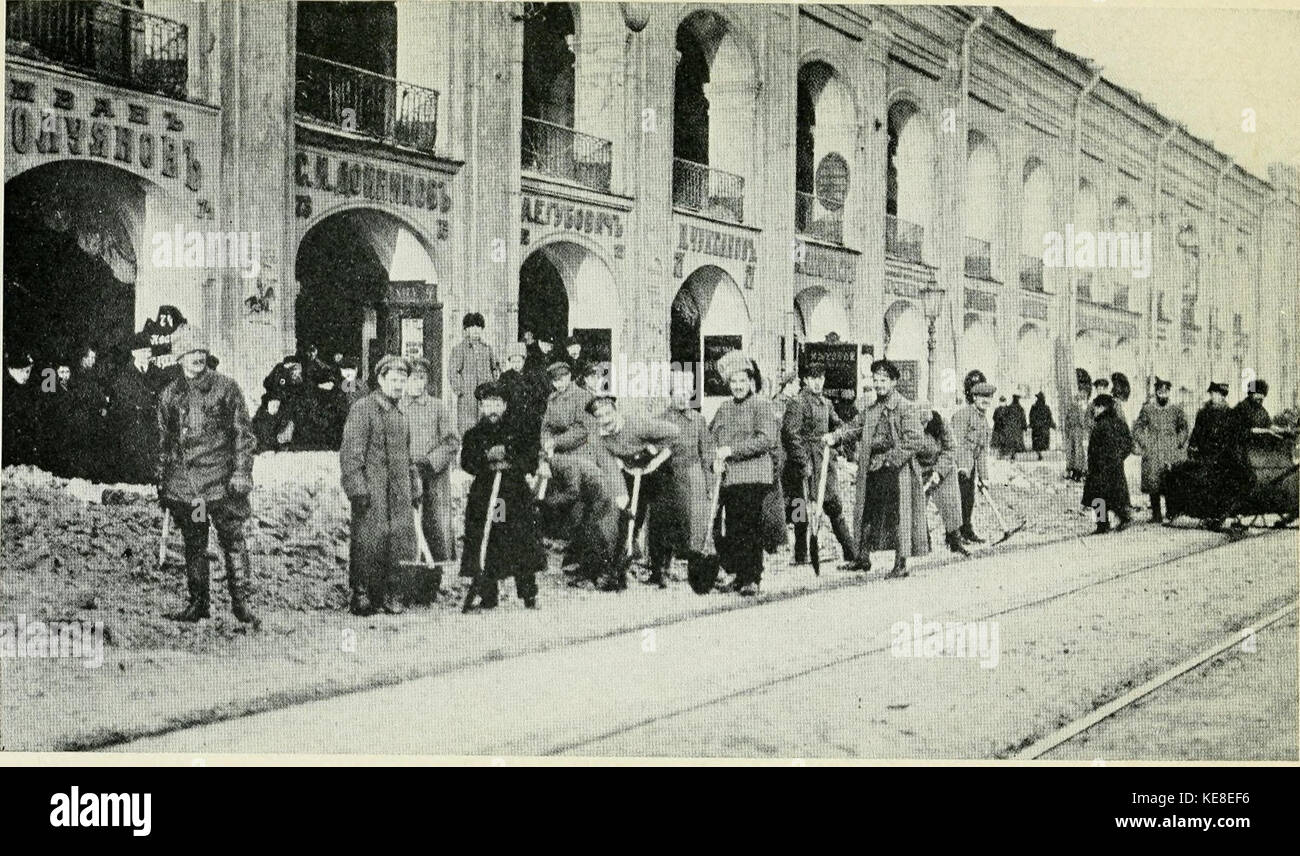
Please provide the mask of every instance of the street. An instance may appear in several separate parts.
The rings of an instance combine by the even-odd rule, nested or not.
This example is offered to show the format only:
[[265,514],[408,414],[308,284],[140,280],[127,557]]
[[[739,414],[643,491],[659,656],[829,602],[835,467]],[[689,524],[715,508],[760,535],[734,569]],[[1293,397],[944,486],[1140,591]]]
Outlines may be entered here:
[[[280,752],[508,756],[672,756],[792,759],[998,758],[1059,727],[1295,598],[1294,533],[1264,532],[1234,544],[1204,531],[1142,527],[1118,535],[1081,538],[966,562],[925,567],[905,580],[889,581],[873,573],[864,583],[666,624],[457,669],[418,680],[163,734],[113,747],[119,751],[203,753]],[[1284,623],[1260,637],[1258,650],[1273,654],[1254,663],[1252,653],[1238,653],[1249,669],[1264,669],[1249,707],[1223,692],[1207,692],[1190,702],[1220,725],[1198,745],[1198,757],[1296,758],[1294,656],[1277,656],[1276,639],[1294,639],[1294,623]],[[960,622],[980,630],[981,650],[936,652],[902,628],[930,622]],[[1150,733],[1150,721],[1109,719],[1111,757],[1148,757],[1139,735]],[[1260,703],[1277,714],[1260,718]]]

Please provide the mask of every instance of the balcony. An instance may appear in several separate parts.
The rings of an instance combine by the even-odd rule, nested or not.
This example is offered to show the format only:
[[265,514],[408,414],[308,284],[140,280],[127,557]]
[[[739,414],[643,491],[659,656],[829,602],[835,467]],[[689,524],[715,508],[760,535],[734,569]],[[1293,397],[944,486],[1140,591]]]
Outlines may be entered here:
[[673,158],[673,202],[675,206],[702,213],[708,216],[739,223],[743,222],[743,202],[744,180],[741,176],[680,158]]
[[56,64],[91,76],[106,83],[183,99],[186,95],[188,71],[188,38],[186,25],[111,2],[7,2],[7,54]]
[[796,192],[795,226],[798,233],[837,244],[843,244],[843,220],[844,208],[842,204],[832,210],[815,194],[803,192]]
[[1030,291],[1041,293],[1045,292],[1043,273],[1043,260],[1041,256],[1022,255],[1019,277],[1021,288]]
[[886,251],[887,255],[909,262],[921,263],[924,234],[923,226],[903,220],[893,215],[886,214]]
[[570,128],[530,117],[523,117],[521,155],[522,168],[574,182],[602,192],[609,192],[611,184],[612,160],[612,145],[611,141],[578,132]]
[[372,138],[386,144],[404,146],[432,153],[436,146],[438,91],[312,55],[299,53],[296,59],[296,84],[295,109],[300,118]]
[[1078,273],[1077,288],[1077,300],[1089,302],[1093,300],[1092,295],[1093,273],[1090,271]]
[[992,280],[991,251],[991,242],[967,236],[965,240],[965,272],[967,276],[987,280]]

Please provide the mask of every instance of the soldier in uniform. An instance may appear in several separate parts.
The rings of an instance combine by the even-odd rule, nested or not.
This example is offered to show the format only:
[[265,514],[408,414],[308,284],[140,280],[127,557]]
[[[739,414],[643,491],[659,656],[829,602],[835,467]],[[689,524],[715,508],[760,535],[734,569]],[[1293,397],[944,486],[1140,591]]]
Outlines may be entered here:
[[[497,607],[499,595],[498,580],[514,576],[517,595],[528,609],[536,609],[538,592],[535,575],[545,569],[545,557],[537,528],[535,498],[525,478],[538,467],[535,439],[517,433],[516,424],[504,418],[508,407],[499,383],[486,382],[475,390],[480,407],[480,419],[463,436],[460,459],[461,467],[473,476],[465,508],[465,540],[461,563],[461,575],[472,578],[480,609]],[[484,529],[489,514],[494,515],[486,552],[486,568],[479,567]],[[501,475],[496,508],[489,505],[496,474]]]
[[158,484],[160,501],[183,534],[189,600],[186,608],[176,618],[190,623],[209,616],[209,570],[207,549],[210,523],[215,526],[225,561],[232,612],[240,622],[258,624],[250,605],[252,573],[243,527],[251,512],[249,496],[253,488],[252,471],[255,443],[243,395],[236,381],[208,368],[208,346],[202,331],[191,324],[172,336],[172,352],[176,355],[183,374],[162,392],[157,411],[159,446]]
[[1185,460],[1189,426],[1187,418],[1181,406],[1170,401],[1171,382],[1157,377],[1154,386],[1154,396],[1143,405],[1132,431],[1135,450],[1141,457],[1141,488],[1150,498],[1153,522],[1159,523],[1163,521],[1162,502],[1166,478],[1172,467]]
[[[825,368],[819,363],[808,363],[802,370],[803,389],[785,408],[781,434],[785,455],[783,487],[786,499],[793,509],[801,504],[803,513],[793,514],[795,540],[793,561],[796,565],[808,562],[808,537],[809,505],[815,501],[824,450],[821,437],[842,424],[829,402],[824,396]],[[837,485],[836,467],[828,466],[825,498],[822,509],[829,519],[844,559],[852,563],[856,558],[852,535],[845,519]]]

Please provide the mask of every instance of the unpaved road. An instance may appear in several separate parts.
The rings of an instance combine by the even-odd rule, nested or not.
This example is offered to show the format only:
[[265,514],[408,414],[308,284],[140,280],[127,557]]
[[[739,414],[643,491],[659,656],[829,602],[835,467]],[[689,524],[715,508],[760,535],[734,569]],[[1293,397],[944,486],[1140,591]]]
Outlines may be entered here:
[[[1031,738],[1045,734],[1296,598],[1295,532],[1261,534],[1235,545],[1207,532],[1146,529],[1088,538],[923,571],[906,580],[873,582],[686,620],[533,654],[511,657],[397,685],[165,734],[117,746],[117,750],[186,753],[295,752],[507,756],[657,756],[799,758],[1005,758]],[[933,655],[899,629],[917,622],[971,622],[998,646],[981,657]],[[1256,757],[1258,730],[1221,729],[1210,749],[1214,757]],[[1296,758],[1294,718],[1276,725],[1290,736],[1270,744]],[[1294,707],[1295,682],[1271,687],[1276,708]],[[890,644],[907,636],[906,656]]]

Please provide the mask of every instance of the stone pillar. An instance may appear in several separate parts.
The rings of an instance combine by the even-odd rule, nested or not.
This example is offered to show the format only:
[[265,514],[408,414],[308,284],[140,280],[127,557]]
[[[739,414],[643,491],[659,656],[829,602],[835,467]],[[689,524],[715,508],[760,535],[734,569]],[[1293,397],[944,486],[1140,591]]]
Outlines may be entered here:
[[297,291],[294,274],[296,248],[293,197],[294,94],[296,29],[295,5],[287,0],[235,0],[219,4],[221,65],[221,155],[217,215],[222,231],[257,233],[260,246],[260,274],[254,278],[244,278],[236,267],[220,271],[219,285],[208,291],[220,306],[206,316],[228,318],[230,323],[208,331],[214,353],[221,359],[221,370],[237,379],[251,403],[256,400],[262,376],[285,354],[294,350],[294,305]]
[[886,308],[885,222],[888,144],[887,116],[888,106],[888,52],[891,35],[884,23],[874,21],[863,43],[863,73],[859,90],[867,112],[859,161],[861,165],[860,176],[864,187],[857,245],[862,251],[858,275],[858,298],[851,309],[863,344],[873,345],[878,359],[884,351],[884,315]]

